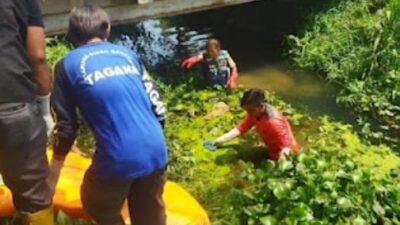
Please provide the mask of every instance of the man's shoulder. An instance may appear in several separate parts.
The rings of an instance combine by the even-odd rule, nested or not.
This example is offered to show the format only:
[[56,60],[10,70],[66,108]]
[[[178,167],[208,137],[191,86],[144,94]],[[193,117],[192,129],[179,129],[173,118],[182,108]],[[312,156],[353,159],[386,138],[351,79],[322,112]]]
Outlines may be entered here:
[[106,42],[108,43],[107,46],[111,49],[120,50],[118,51],[128,52],[126,53],[137,55],[135,54],[137,53],[128,47],[123,45],[113,44],[115,43]]
[[100,45],[86,45],[76,48],[72,50],[64,57],[65,59],[74,58],[86,57],[90,57],[98,55],[113,53],[117,53],[119,52],[122,54],[135,54],[133,51],[128,48],[110,43],[107,42]]
[[279,119],[283,116],[281,114],[276,108],[269,104],[266,104],[266,112],[268,119]]
[[229,56],[229,52],[227,50],[221,49],[219,53],[220,56],[227,57]]
[[83,51],[79,48],[74,48],[76,49],[73,49],[66,54],[63,58],[64,60],[66,59],[75,57],[81,53]]

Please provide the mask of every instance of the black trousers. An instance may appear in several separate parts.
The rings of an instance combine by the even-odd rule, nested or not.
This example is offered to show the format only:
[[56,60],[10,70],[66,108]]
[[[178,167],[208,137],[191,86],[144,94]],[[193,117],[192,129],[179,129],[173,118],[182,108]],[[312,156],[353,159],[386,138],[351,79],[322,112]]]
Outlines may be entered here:
[[98,179],[89,167],[85,174],[84,180],[81,189],[81,197],[83,206],[85,210],[95,221],[98,225],[113,225],[119,223],[124,224],[120,212],[125,200],[127,200],[132,225],[166,225],[166,221],[165,206],[162,197],[164,187],[166,180],[165,169],[158,170],[149,175],[130,181],[106,181]]
[[49,171],[48,163],[46,153],[46,146],[47,140],[45,123],[35,103],[8,103],[6,104],[0,104],[0,173],[2,174],[5,185],[11,190],[14,204],[17,210],[30,213],[37,212],[50,206],[52,202],[52,195],[49,187],[46,181]]

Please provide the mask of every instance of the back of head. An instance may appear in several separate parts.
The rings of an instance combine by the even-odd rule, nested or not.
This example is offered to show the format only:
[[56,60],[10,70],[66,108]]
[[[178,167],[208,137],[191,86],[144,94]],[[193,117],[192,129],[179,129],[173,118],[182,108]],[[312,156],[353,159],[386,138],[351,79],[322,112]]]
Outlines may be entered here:
[[253,105],[257,106],[262,104],[262,103],[266,102],[264,91],[260,89],[254,88],[252,89],[250,89],[245,92],[244,93],[242,97],[240,102],[241,106],[242,107],[246,105]]
[[84,44],[93,38],[97,38],[106,39],[109,34],[110,25],[110,21],[109,17],[105,11],[98,6],[90,5],[86,5],[74,7],[71,11],[69,17],[69,26],[67,36],[67,38],[75,47]]

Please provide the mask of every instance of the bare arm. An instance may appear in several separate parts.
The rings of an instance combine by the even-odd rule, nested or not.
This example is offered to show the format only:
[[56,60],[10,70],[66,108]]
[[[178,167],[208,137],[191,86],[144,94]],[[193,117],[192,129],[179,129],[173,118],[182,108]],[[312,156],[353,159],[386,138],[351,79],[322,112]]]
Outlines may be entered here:
[[236,65],[236,64],[229,54],[228,52],[228,66],[229,64],[231,74],[227,84],[229,88],[233,89],[237,88],[238,71]]
[[45,36],[43,27],[37,26],[29,26],[27,29],[26,47],[27,51],[32,67],[34,73],[34,77],[36,82],[38,86],[37,93],[39,95],[47,95],[50,93],[51,85],[51,77],[49,67],[47,63],[45,52]]
[[228,63],[229,67],[233,70],[234,69],[236,69],[236,64],[233,59],[232,59],[230,55],[229,55],[228,59]]
[[239,129],[235,127],[236,128],[234,128],[230,131],[217,138],[215,141],[215,143],[221,143],[232,140],[233,139],[240,135],[240,133]]
[[240,135],[245,133],[252,128],[254,124],[252,120],[249,116],[245,116],[247,117],[237,126],[228,132],[219,137],[215,140],[215,143],[220,143],[232,140],[233,139]]
[[181,66],[182,68],[186,68],[188,69],[192,67],[196,64],[202,61],[204,58],[203,54],[198,54],[200,55],[197,55],[189,57],[182,62]]

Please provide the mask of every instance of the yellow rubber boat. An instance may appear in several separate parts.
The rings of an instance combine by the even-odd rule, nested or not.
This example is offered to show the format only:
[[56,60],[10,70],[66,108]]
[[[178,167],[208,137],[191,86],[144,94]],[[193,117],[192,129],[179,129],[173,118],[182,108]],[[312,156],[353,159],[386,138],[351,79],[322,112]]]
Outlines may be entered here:
[[[91,163],[90,159],[86,158],[75,152],[70,152],[67,157],[58,182],[55,195],[53,199],[55,210],[61,210],[66,214],[73,218],[89,219],[89,216],[83,211],[80,199],[80,188],[85,171]],[[164,189],[163,197],[166,204],[167,221],[167,225],[211,225],[207,214],[198,202],[186,191],[176,183],[168,181]],[[4,185],[0,184],[0,217],[4,217],[11,216],[15,213],[15,209],[13,205],[11,193]],[[127,224],[129,224],[129,214],[127,204],[125,204],[121,212]],[[48,156],[50,156],[52,152],[48,151]]]

